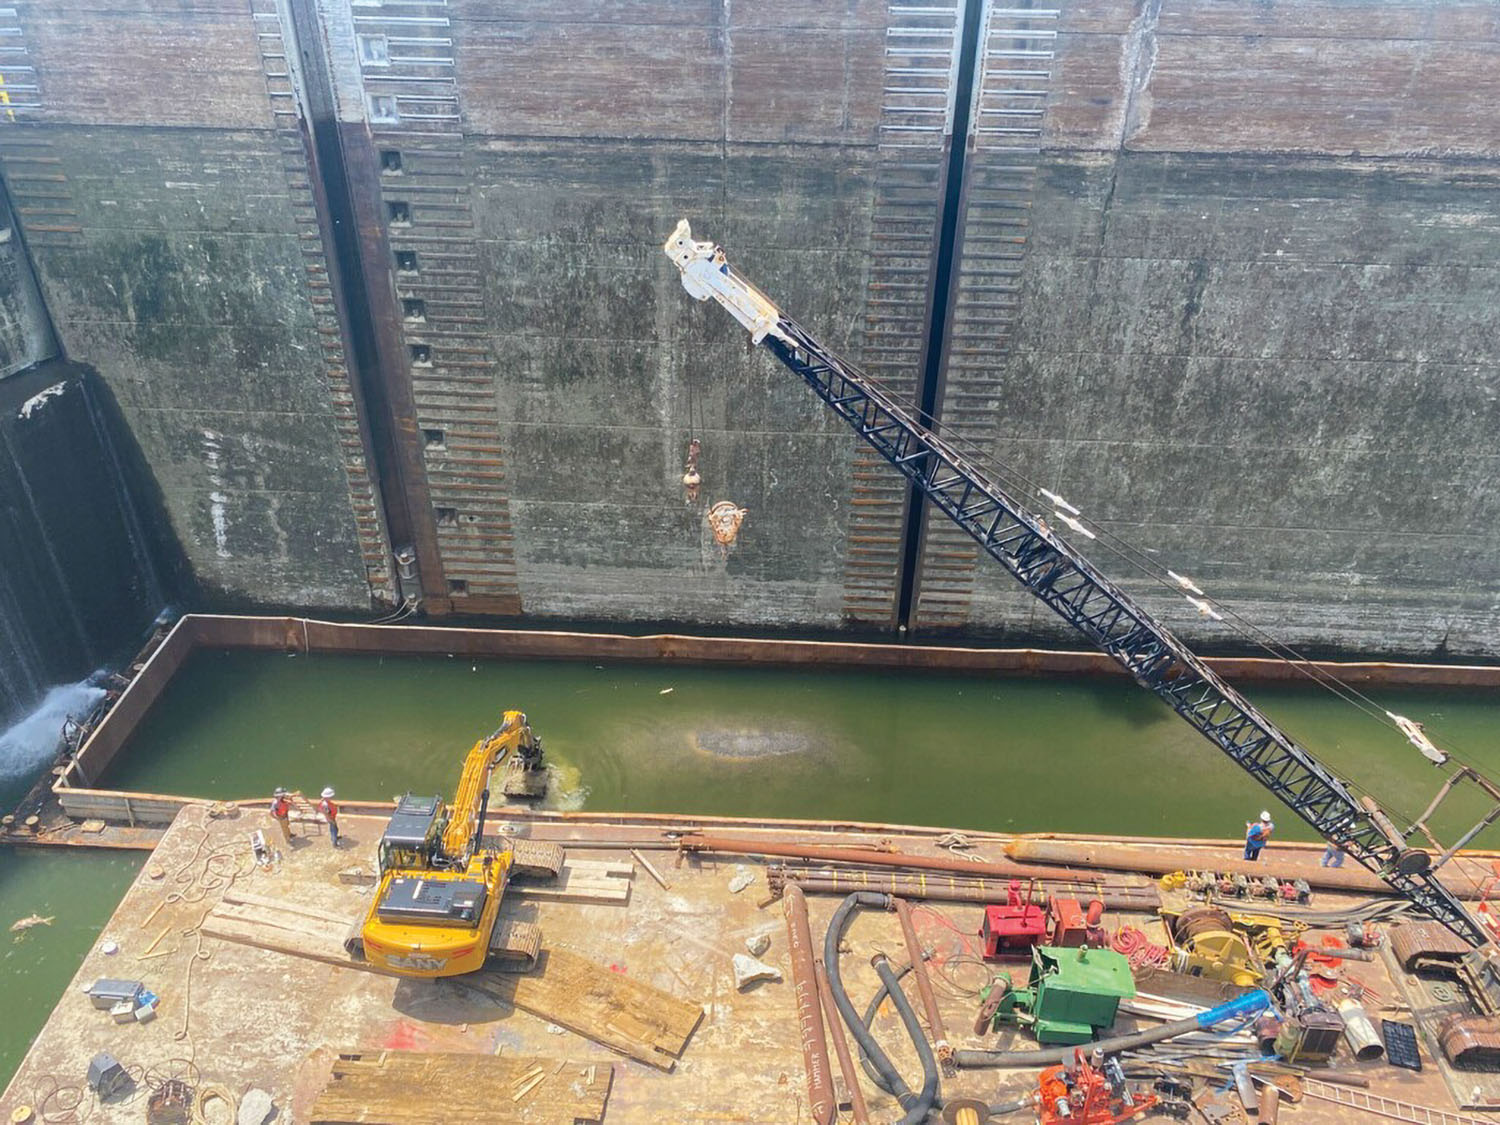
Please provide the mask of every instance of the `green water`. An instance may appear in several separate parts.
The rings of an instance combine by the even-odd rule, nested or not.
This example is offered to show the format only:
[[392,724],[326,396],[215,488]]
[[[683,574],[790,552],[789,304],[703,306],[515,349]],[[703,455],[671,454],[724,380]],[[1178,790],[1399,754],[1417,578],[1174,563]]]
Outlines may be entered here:
[[[1063,681],[871,671],[800,671],[465,659],[319,656],[226,652],[202,654],[185,667],[104,783],[115,787],[219,797],[258,798],[278,784],[313,793],[330,784],[345,798],[387,799],[404,790],[450,793],[464,751],[511,706],[525,711],[553,761],[583,788],[573,797],[589,809],[868,820],[1016,831],[1056,829],[1104,833],[1235,836],[1264,806],[1273,809],[1282,836],[1310,838],[1312,834],[1153,696],[1129,682]],[[1324,692],[1255,688],[1254,698],[1335,770],[1359,780],[1398,811],[1418,812],[1440,777],[1405,740]],[[1382,705],[1428,724],[1433,737],[1471,750],[1500,774],[1500,708],[1492,694],[1410,691],[1382,693]],[[723,749],[771,751],[756,757],[726,758]]]
[[[1273,810],[1281,837],[1310,838],[1310,832],[1156,699],[1129,682],[1067,681],[889,672],[790,671],[421,658],[305,657],[235,652],[198,654],[181,672],[102,783],[125,788],[223,798],[265,798],[278,783],[313,793],[331,783],[344,798],[386,799],[408,789],[450,794],[464,751],[509,707],[523,709],[563,774],[568,803],[593,809],[866,820],[1019,831],[1056,829],[1103,833],[1234,836],[1265,806]],[[0,852],[0,987],[12,1014],[0,1030],[0,1080],[8,1076],[140,865],[138,857]],[[1334,769],[1361,782],[1397,812],[1419,812],[1442,776],[1399,737],[1323,691],[1253,687],[1251,697]],[[1500,707],[1493,693],[1403,690],[1378,693],[1380,705],[1426,723],[1433,737],[1500,773]],[[17,942],[4,932],[11,920],[33,913],[57,917]],[[1479,842],[1500,846],[1500,826]]]
[[[8,1081],[19,1062],[144,861],[144,853],[81,853],[65,849],[47,850],[0,849],[0,995],[5,998],[6,1018],[0,1021],[0,1088]],[[53,918],[52,924],[37,926],[17,935],[9,932],[12,922],[33,914]],[[84,1076],[67,1076],[72,1082]]]

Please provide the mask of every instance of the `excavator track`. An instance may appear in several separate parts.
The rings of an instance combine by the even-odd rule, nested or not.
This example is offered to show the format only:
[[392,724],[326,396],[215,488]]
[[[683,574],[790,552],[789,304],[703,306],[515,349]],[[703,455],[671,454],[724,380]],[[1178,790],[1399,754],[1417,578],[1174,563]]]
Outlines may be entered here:
[[560,845],[548,842],[519,839],[511,842],[513,854],[512,878],[542,881],[557,878],[565,861],[565,849]]
[[536,924],[526,922],[501,920],[496,923],[492,933],[486,966],[506,972],[527,972],[535,966],[541,947],[541,930]]

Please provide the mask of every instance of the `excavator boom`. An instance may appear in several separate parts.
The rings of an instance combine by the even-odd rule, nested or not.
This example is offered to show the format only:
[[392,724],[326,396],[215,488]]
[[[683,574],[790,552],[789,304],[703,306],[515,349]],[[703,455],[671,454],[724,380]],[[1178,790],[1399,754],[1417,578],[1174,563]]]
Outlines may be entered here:
[[1486,934],[1457,898],[1429,871],[1427,854],[1407,847],[1404,837],[1369,798],[1357,801],[1344,782],[1273,724],[1140,606],[1096,569],[1040,517],[1009,495],[987,472],[917,420],[911,411],[871,382],[858,368],[824,347],[729,266],[723,251],[711,242],[695,242],[684,219],[663,248],[682,273],[684,288],[699,301],[715,299],[873,448],[1039,600],[1116,661],[1325,838],[1339,843],[1356,861],[1473,946],[1486,943]]

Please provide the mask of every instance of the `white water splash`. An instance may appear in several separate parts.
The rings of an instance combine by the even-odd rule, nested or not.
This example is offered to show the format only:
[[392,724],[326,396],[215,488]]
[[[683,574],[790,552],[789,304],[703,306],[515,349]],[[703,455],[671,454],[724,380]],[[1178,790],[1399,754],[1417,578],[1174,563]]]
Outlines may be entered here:
[[36,709],[0,734],[0,783],[30,777],[50,761],[57,748],[58,738],[64,723],[69,717],[82,718],[105,696],[105,690],[86,681],[51,688]]
[[576,766],[548,763],[546,767],[549,776],[547,794],[538,807],[551,811],[579,811],[585,806],[590,790],[581,781],[581,772]]

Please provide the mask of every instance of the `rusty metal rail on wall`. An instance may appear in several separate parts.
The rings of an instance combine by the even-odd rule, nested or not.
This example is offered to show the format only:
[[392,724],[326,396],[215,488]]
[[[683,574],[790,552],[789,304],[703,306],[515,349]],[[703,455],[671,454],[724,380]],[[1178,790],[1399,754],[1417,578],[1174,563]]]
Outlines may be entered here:
[[[91,790],[194,649],[247,649],[307,653],[447,655],[509,659],[602,659],[701,665],[912,669],[1017,675],[1124,676],[1119,666],[1101,652],[761,639],[664,634],[630,635],[560,631],[470,628],[405,624],[371,625],[292,617],[189,614],[181,618],[145,661],[124,692],[56,782],[53,789],[65,811],[95,816],[125,795],[112,790]],[[1312,662],[1308,665],[1356,684],[1500,687],[1500,666]],[[1220,675],[1247,682],[1297,681],[1306,673],[1294,663],[1256,658],[1206,658]]]

